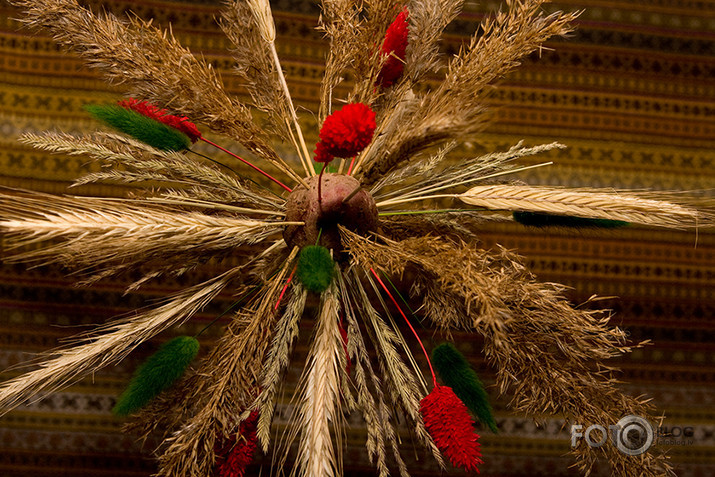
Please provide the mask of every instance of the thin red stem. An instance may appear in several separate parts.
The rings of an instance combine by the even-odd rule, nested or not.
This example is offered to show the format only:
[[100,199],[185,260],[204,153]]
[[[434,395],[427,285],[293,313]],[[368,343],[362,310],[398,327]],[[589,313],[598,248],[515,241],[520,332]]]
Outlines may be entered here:
[[274,182],[283,188],[290,193],[293,190],[278,180],[259,168],[248,161],[242,158],[228,150],[213,142],[203,137],[200,137],[201,140],[213,146],[226,153],[239,160]]
[[351,162],[348,169],[347,174],[349,176],[350,176],[355,163],[356,159],[357,156],[354,156],[351,160]]
[[274,310],[278,310],[280,304],[289,285],[290,284],[295,273],[297,268],[297,264],[293,269],[290,276],[289,277],[282,290],[276,303]]
[[423,344],[416,331],[408,319],[396,300],[383,282],[373,268],[370,268],[370,270],[389,297],[397,308],[407,324],[419,343],[426,358],[428,363],[433,380],[434,386],[436,387],[438,386],[432,364],[428,354]]

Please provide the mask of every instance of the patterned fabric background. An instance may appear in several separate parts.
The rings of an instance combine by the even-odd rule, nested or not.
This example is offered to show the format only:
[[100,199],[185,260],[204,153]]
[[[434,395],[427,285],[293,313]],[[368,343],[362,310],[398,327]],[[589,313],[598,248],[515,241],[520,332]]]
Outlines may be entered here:
[[[715,0],[589,0],[549,4],[548,9],[585,10],[571,39],[555,41],[505,81],[492,100],[499,108],[495,122],[472,148],[472,152],[507,148],[522,139],[529,145],[559,140],[569,147],[550,155],[556,165],[532,171],[530,183],[667,190],[696,190],[715,187]],[[634,340],[652,339],[654,344],[612,363],[621,367],[625,390],[652,397],[668,428],[693,428],[692,437],[678,439],[675,445],[657,444],[671,455],[679,476],[715,476],[715,233],[667,232],[638,229],[568,234],[535,232],[513,224],[489,225],[480,238],[486,246],[498,242],[523,254],[541,280],[562,282],[573,287],[572,299],[580,303],[593,294],[613,298],[604,303],[616,311],[613,323],[626,328]],[[31,150],[15,141],[22,132],[50,129],[78,132],[96,127],[82,110],[83,103],[115,101],[121,94],[101,81],[74,57],[61,53],[49,39],[19,28],[16,11],[3,0],[0,4],[0,185],[63,194],[70,181],[94,167],[83,158],[52,156]],[[162,336],[120,364],[74,386],[0,418],[0,476],[149,476],[154,468],[151,441],[144,446],[120,431],[123,422],[108,411],[136,365],[168,337]],[[32,269],[2,263],[0,267],[0,371],[57,346],[61,339],[170,293],[183,283],[164,281],[123,297],[123,282],[108,280],[90,289],[76,287],[59,269]],[[570,475],[569,433],[558,419],[547,419],[538,426],[530,419],[510,414],[506,406],[509,396],[499,396],[491,387],[500,434],[483,434],[484,475],[515,476]],[[232,76],[228,42],[215,24],[219,0],[90,0],[91,6],[116,12],[131,11],[165,26],[171,22],[176,37],[195,52],[201,52],[219,69],[229,90],[242,95],[240,83]],[[320,10],[307,0],[273,1],[278,31],[278,48],[296,102],[315,112],[325,47],[314,27]],[[487,11],[499,9],[499,2],[489,1],[476,5],[470,2],[443,44],[446,54],[454,53]],[[359,422],[354,421],[347,437],[346,475],[372,475]],[[489,385],[494,382],[492,373],[482,359],[480,342],[466,336],[454,336]],[[180,331],[191,334],[217,315],[231,296],[212,306]],[[123,193],[121,187],[92,186],[76,191],[86,195]],[[411,462],[414,475],[435,475],[431,462]],[[303,115],[312,142],[316,129],[309,114]],[[19,373],[13,368],[0,374],[4,379]],[[597,472],[608,475],[604,465]]]

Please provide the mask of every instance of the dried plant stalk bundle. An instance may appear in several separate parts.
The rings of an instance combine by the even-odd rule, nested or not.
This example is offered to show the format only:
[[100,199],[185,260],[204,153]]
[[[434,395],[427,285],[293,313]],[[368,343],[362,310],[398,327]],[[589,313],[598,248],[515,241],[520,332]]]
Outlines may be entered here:
[[[121,360],[143,342],[189,319],[226,289],[236,293],[236,302],[208,326],[218,326],[225,314],[224,333],[197,365],[136,413],[125,428],[143,438],[161,435],[158,476],[206,477],[222,471],[231,449],[274,451],[274,467],[283,469],[295,457],[293,476],[341,475],[345,417],[356,410],[365,422],[367,454],[382,477],[397,469],[402,477],[410,476],[401,451],[403,425],[442,468],[444,455],[468,470],[481,465],[476,438],[465,425],[459,437],[440,431],[440,422],[424,421],[419,406],[429,395],[430,415],[458,415],[442,409],[458,398],[427,379],[397,321],[403,317],[433,369],[427,352],[388,279],[410,273],[412,295],[426,324],[447,337],[456,329],[482,336],[486,360],[496,371],[498,391],[511,397],[511,409],[538,418],[551,414],[575,423],[613,425],[625,412],[649,418],[656,412],[645,398],[625,396],[605,361],[647,343],[627,343],[625,331],[609,325],[609,313],[568,304],[561,285],[538,283],[515,254],[500,248],[488,252],[475,246],[483,223],[506,218],[496,210],[625,222],[678,229],[713,226],[712,199],[691,200],[681,194],[533,187],[504,178],[551,162],[521,165],[523,158],[565,147],[557,143],[512,148],[454,162],[459,143],[478,134],[490,118],[486,101],[497,82],[551,37],[568,34],[578,13],[543,13],[544,0],[507,0],[504,10],[486,18],[468,43],[451,60],[440,56],[439,43],[446,26],[459,15],[463,1],[323,0],[318,27],[329,43],[317,117],[320,128],[315,160],[325,166],[316,173],[278,56],[276,30],[268,0],[227,0],[219,21],[232,46],[236,72],[244,81],[254,107],[268,114],[266,128],[254,124],[250,107],[227,94],[219,76],[209,63],[180,45],[171,33],[133,16],[124,20],[107,13],[96,14],[72,0],[9,0],[24,11],[24,23],[43,30],[138,99],[147,111],[124,115],[178,129],[194,121],[243,146],[257,165],[196,134],[252,169],[236,170],[182,142],[177,151],[162,151],[120,133],[98,132],[79,136],[56,132],[26,134],[19,140],[48,153],[84,156],[102,167],[75,181],[75,190],[94,182],[116,182],[132,189],[125,199],[50,195],[6,189],[0,193],[0,231],[7,261],[36,265],[59,264],[88,277],[85,283],[140,270],[129,291],[162,274],[180,275],[209,263],[228,262],[223,273],[171,296],[161,304],[111,322],[39,360],[37,369],[0,384],[0,414]],[[652,450],[634,459],[609,446],[573,448],[578,468],[587,475],[598,457],[608,458],[613,475],[674,475],[666,457]],[[295,360],[293,348],[311,301],[320,305],[286,431],[274,441],[283,377]],[[280,157],[272,146],[272,134],[294,146],[295,159]],[[484,422],[495,428],[485,403],[488,390],[477,389]],[[450,203],[449,208],[424,208],[432,198]],[[335,174],[328,168],[335,155],[342,158]],[[260,168],[288,177],[290,187]],[[426,88],[427,76],[441,76],[440,83]],[[455,459],[454,448],[473,451]],[[250,457],[241,455],[241,473]],[[475,373],[467,387],[478,387]],[[259,181],[244,171],[260,172]]]

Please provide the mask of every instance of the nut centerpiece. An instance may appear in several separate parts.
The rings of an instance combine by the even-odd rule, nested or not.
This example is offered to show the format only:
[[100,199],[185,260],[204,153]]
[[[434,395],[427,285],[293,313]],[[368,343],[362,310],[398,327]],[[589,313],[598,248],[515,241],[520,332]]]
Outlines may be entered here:
[[338,224],[362,235],[377,229],[378,223],[378,215],[375,202],[368,191],[361,189],[348,200],[344,199],[360,187],[360,183],[353,177],[341,174],[325,173],[322,177],[319,200],[319,176],[314,176],[306,180],[308,188],[297,186],[290,195],[286,205],[286,222],[304,222],[304,225],[289,225],[284,229],[283,237],[290,248],[296,246],[301,247],[318,244],[338,252],[342,249]]

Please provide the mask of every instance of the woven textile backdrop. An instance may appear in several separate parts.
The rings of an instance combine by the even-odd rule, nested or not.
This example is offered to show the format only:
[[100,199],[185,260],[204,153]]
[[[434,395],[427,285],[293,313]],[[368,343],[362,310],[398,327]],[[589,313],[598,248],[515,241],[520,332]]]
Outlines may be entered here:
[[[472,145],[474,152],[506,148],[523,139],[529,145],[559,140],[569,147],[544,158],[557,164],[532,171],[530,183],[688,191],[715,188],[715,0],[589,0],[554,4],[548,8],[583,10],[576,33],[566,41],[555,41],[506,79],[492,99],[497,111],[495,123]],[[594,294],[613,298],[604,303],[616,311],[614,323],[627,329],[634,340],[653,339],[653,344],[618,361],[627,391],[652,397],[670,429],[692,427],[692,437],[657,444],[669,452],[680,476],[715,476],[715,234],[634,229],[569,234],[535,231],[507,222],[484,230],[480,238],[486,246],[498,242],[523,254],[541,280],[562,282],[573,287],[572,298],[577,303]],[[29,149],[15,141],[22,132],[52,129],[78,133],[96,127],[81,108],[86,103],[115,101],[121,93],[104,83],[72,56],[62,53],[48,38],[21,29],[13,18],[19,14],[3,0],[0,4],[0,185],[62,194],[72,180],[94,167],[81,158],[49,155]],[[148,476],[153,472],[152,441],[143,447],[121,431],[122,421],[110,414],[114,399],[138,363],[168,337],[162,336],[114,368],[0,418],[0,476]],[[3,264],[0,268],[0,371],[59,345],[59,340],[170,293],[184,283],[162,281],[123,297],[123,282],[108,280],[90,289],[78,288],[59,269],[33,269]],[[558,419],[546,419],[540,426],[507,410],[508,399],[490,388],[501,433],[483,435],[484,475],[570,475],[569,434]],[[229,90],[242,96],[241,84],[230,73],[229,44],[215,24],[219,0],[162,1],[91,0],[91,6],[116,12],[131,11],[165,26],[171,23],[179,42],[204,55],[219,70]],[[314,27],[320,10],[307,0],[275,0],[278,48],[296,102],[315,112],[325,47]],[[500,2],[486,1],[477,6],[470,2],[442,45],[446,54],[455,53],[486,12],[498,9]],[[360,422],[354,421],[346,439],[346,475],[371,475]],[[495,380],[481,357],[481,344],[463,335],[454,338],[489,385]],[[215,317],[231,298],[229,294],[206,310],[179,332],[194,333]],[[126,193],[122,188],[94,185],[74,191],[85,195]],[[434,475],[436,470],[421,461],[410,464],[415,475]],[[316,131],[310,114],[302,113],[308,131]],[[219,330],[202,335],[208,343]],[[12,369],[1,374],[5,379],[19,372]]]

